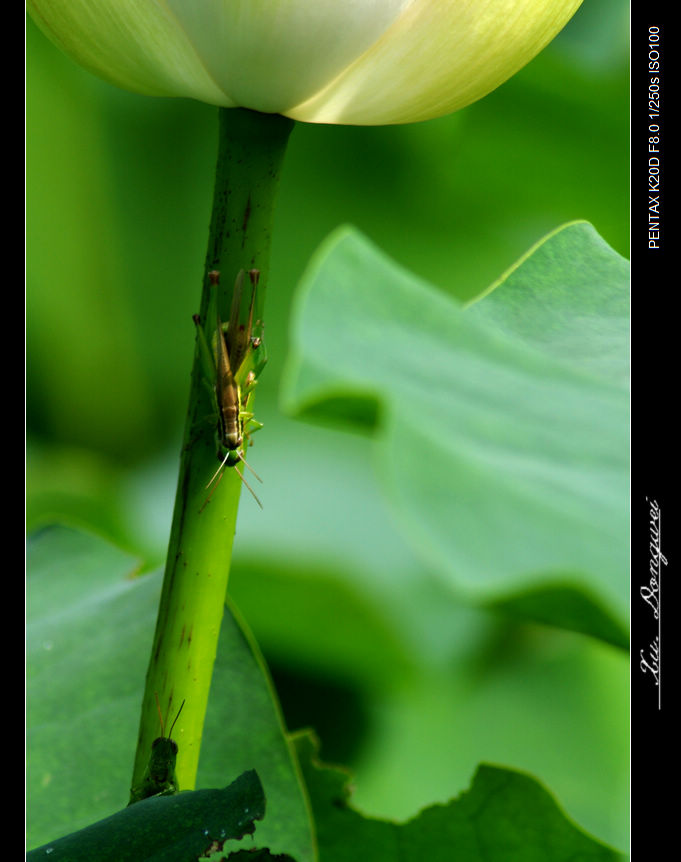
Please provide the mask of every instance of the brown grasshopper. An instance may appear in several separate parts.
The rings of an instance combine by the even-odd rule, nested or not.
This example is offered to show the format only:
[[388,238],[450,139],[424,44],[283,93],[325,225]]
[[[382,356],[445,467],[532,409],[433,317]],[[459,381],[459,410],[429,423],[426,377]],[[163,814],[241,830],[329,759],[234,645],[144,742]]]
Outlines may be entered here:
[[[261,481],[245,459],[244,451],[250,442],[250,435],[263,426],[254,417],[249,405],[259,374],[266,361],[261,336],[253,336],[253,317],[256,291],[260,273],[252,269],[248,274],[252,287],[247,319],[245,323],[240,322],[243,289],[245,274],[241,269],[236,279],[228,325],[223,324],[216,309],[216,329],[212,350],[209,344],[198,315],[194,316],[203,363],[208,378],[217,415],[217,449],[221,462],[208,484],[208,488],[219,478],[226,467],[233,467],[262,509],[262,504],[237,465],[241,462]],[[217,291],[220,275],[216,270],[208,274],[211,284]],[[256,350],[260,354],[255,358]]]

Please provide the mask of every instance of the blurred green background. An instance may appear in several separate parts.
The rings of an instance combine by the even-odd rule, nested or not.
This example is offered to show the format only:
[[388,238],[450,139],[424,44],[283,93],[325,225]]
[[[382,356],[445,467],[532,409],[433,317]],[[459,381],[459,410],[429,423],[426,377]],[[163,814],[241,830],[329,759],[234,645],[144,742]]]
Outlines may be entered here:
[[[298,125],[292,134],[277,209],[266,320],[269,363],[258,388],[258,415],[265,423],[251,457],[265,481],[263,513],[244,495],[237,533],[231,589],[270,661],[290,729],[313,724],[321,735],[323,756],[348,763],[356,770],[356,803],[373,815],[407,818],[423,804],[447,799],[466,787],[477,762],[486,760],[535,772],[579,823],[619,847],[627,846],[627,656],[591,639],[507,620],[445,593],[400,537],[373,473],[370,455],[359,437],[292,423],[278,409],[278,386],[286,352],[290,297],[311,253],[329,232],[343,222],[354,224],[400,263],[462,300],[479,293],[544,234],[569,219],[588,219],[616,251],[628,256],[628,4],[612,0],[587,0],[561,35],[525,69],[482,101],[454,115],[416,125],[371,128]],[[197,310],[210,211],[217,132],[216,108],[188,101],[151,99],[117,90],[82,70],[58,52],[29,21],[27,27],[27,520],[29,530],[57,522],[86,527],[136,555],[144,569],[162,564],[169,530],[194,339],[191,315]]]

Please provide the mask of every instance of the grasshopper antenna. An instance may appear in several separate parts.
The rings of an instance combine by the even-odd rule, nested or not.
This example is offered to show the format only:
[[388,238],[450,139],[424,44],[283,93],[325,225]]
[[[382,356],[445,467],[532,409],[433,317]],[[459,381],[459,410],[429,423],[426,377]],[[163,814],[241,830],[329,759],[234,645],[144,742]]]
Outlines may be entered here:
[[158,694],[157,692],[154,692],[157,710],[160,724],[161,732],[161,736],[164,737],[164,724],[162,716]]
[[[221,472],[232,452],[230,450],[226,455],[208,483],[207,483],[206,488],[210,487]],[[245,479],[241,471],[237,469],[236,471],[242,481],[252,494],[262,509],[262,505],[257,496]],[[242,462],[253,474],[262,484],[263,481],[252,467],[247,462],[241,453],[237,452],[238,457]]]
[[242,462],[251,472],[259,482],[263,483],[263,481],[254,469],[246,460],[240,452],[237,452],[238,457]]
[[239,476],[242,482],[252,495],[259,507],[263,510],[263,505],[243,475],[243,474],[234,464],[234,468]]
[[210,480],[206,485],[206,489],[210,487],[217,477],[225,465],[232,451],[228,451],[224,458]]
[[185,700],[183,700],[177,713],[175,719],[174,719],[169,731],[168,738],[171,738],[173,729],[179,717],[183,707],[185,703]]

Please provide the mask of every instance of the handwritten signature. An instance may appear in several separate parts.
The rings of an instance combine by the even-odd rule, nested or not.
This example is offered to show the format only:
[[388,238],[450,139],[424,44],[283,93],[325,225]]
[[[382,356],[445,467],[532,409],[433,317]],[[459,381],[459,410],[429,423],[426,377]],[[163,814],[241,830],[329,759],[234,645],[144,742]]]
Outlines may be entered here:
[[651,608],[654,618],[658,624],[658,632],[646,649],[640,649],[640,667],[643,673],[651,673],[655,681],[655,685],[659,687],[660,679],[660,632],[659,628],[660,618],[660,584],[662,567],[668,564],[667,560],[662,551],[661,538],[661,510],[656,500],[649,500],[649,579],[648,583],[640,587],[640,594],[646,604]]

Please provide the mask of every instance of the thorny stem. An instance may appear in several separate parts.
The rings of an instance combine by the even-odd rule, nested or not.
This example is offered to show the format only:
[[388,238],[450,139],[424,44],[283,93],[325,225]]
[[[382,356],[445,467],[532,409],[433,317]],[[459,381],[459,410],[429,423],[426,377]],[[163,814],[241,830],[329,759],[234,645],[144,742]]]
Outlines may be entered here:
[[[132,785],[141,780],[154,739],[160,734],[155,695],[159,696],[164,715],[174,716],[181,702],[186,703],[173,736],[179,747],[177,774],[180,789],[192,789],[195,783],[203,726],[225,599],[241,484],[235,469],[226,469],[217,487],[205,489],[217,466],[214,412],[197,345],[194,356],[189,403],[172,527],[159,611],[146,681]],[[221,272],[218,302],[222,320],[228,320],[233,284],[239,269],[260,271],[254,316],[262,321],[264,297],[268,279],[272,216],[282,163],[293,122],[284,117],[241,109],[219,109],[219,145],[211,222],[199,317],[205,326],[210,297],[212,271]]]

